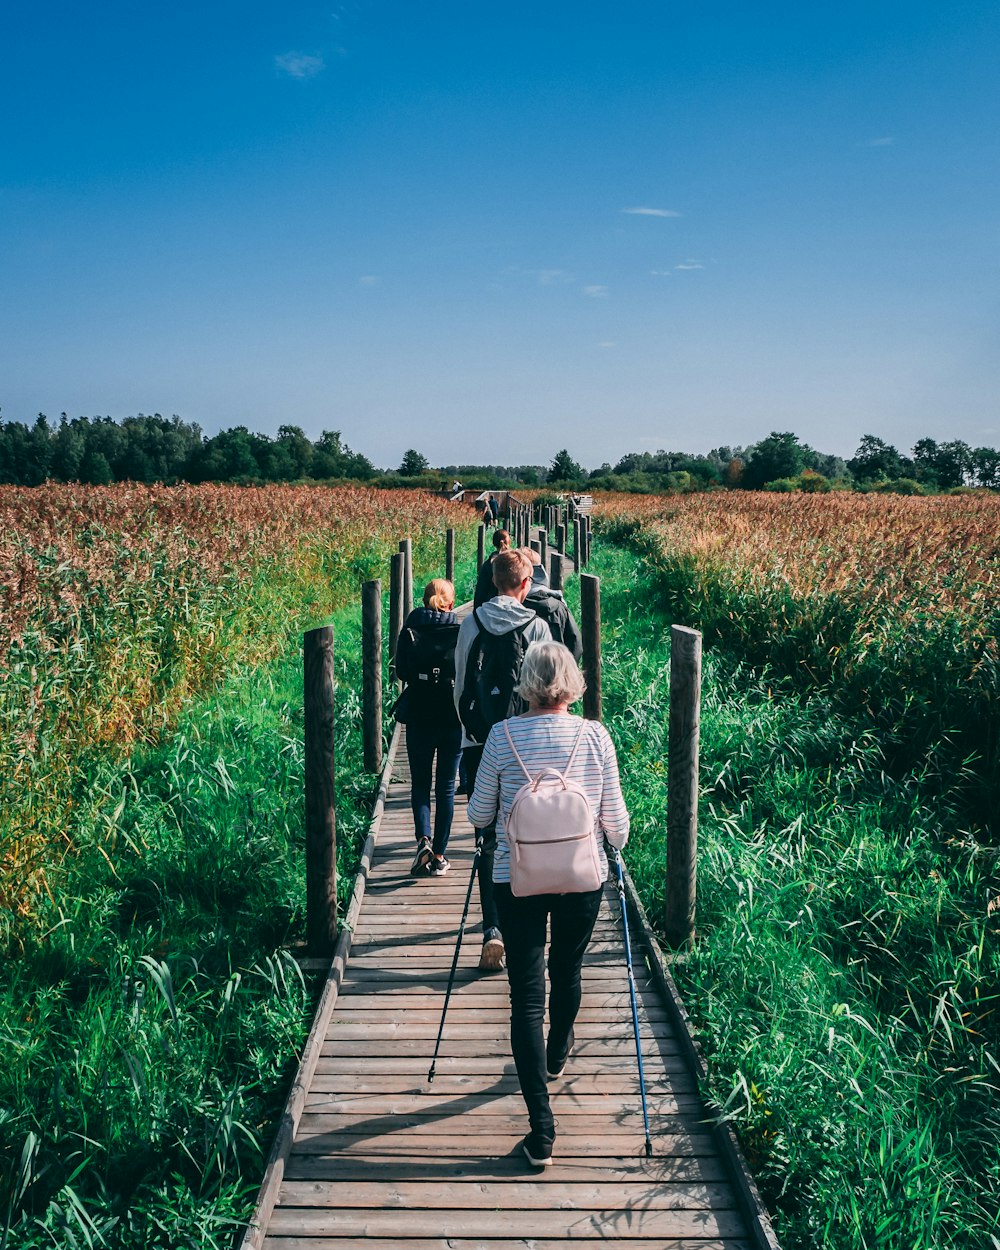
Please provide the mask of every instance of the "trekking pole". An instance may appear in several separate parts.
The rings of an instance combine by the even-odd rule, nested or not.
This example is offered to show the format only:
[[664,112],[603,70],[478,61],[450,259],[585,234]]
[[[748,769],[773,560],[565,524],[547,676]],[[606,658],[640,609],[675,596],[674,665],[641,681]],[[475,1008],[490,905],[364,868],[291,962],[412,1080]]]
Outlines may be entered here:
[[477,875],[477,871],[483,843],[483,830],[476,830],[475,850],[472,863],[472,867],[456,944],[438,1031],[431,1063],[427,1079],[429,1084],[433,1082],[437,1057],[442,1038],[446,1015],[451,995],[473,889]]
[[622,860],[619,850],[607,842],[616,868],[623,929],[626,960],[638,1069],[645,1135],[645,1152],[647,1159],[652,1157],[652,1151],[640,1040],[637,1001],[632,961]]

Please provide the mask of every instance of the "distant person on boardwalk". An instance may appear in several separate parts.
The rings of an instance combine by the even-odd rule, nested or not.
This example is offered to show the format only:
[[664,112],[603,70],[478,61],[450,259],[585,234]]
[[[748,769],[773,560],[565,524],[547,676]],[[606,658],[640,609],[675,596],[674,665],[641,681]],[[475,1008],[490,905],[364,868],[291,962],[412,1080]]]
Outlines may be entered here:
[[503,529],[496,529],[491,540],[495,550],[484,562],[479,572],[473,600],[474,607],[478,608],[488,600],[496,597],[497,591],[493,578],[493,562],[498,554],[509,549],[511,541],[509,532]]
[[[417,849],[410,871],[415,875],[443,876],[451,867],[445,855],[454,813],[456,772],[461,750],[461,731],[454,700],[456,646],[459,632],[458,618],[453,610],[455,594],[452,582],[437,577],[427,584],[423,596],[423,607],[412,610],[398,639],[395,656],[395,675],[405,683],[396,715],[406,726],[406,746],[411,775],[411,801]],[[435,812],[431,835],[431,802],[432,774],[434,778]]]
[[489,499],[489,505],[492,517],[492,522],[495,526],[499,521],[499,505],[495,495],[490,494]]
[[532,587],[525,601],[525,606],[532,608],[540,618],[548,624],[553,640],[562,643],[568,647],[578,662],[583,652],[581,635],[577,624],[561,591],[551,589],[544,569],[541,564],[540,554],[531,548],[521,548],[534,565]]
[[[520,550],[506,550],[496,553],[492,566],[497,595],[473,611],[461,624],[456,651],[455,704],[462,722],[462,760],[468,794],[473,792],[483,747],[492,724],[522,709],[515,688],[525,650],[532,641],[551,640],[549,627],[522,603],[531,588],[531,565]],[[483,924],[483,945],[479,967],[491,972],[504,967],[504,944],[493,896],[493,860],[496,843],[496,828],[492,818],[474,827],[482,838],[482,849],[478,866],[478,881]]]
[[[492,728],[485,744],[468,815],[477,828],[496,821],[497,837],[493,871],[495,899],[504,940],[511,1001],[511,1046],[520,1085],[528,1112],[530,1130],[521,1147],[533,1167],[550,1164],[556,1132],[546,1084],[561,1076],[574,1047],[574,1025],[581,999],[581,964],[598,915],[603,889],[515,897],[511,891],[506,819],[518,790],[546,768],[554,768],[584,789],[594,821],[600,880],[608,879],[604,839],[620,849],[626,842],[630,821],[621,792],[616,752],[602,724],[570,714],[569,707],[583,695],[584,679],[570,651],[559,643],[543,642],[528,646],[517,688],[529,711]],[[545,947],[547,923],[551,929],[548,959],[548,1037],[543,1036],[546,1001]]]
[[493,514],[488,500],[483,503],[481,520],[485,527],[489,528],[493,523]]

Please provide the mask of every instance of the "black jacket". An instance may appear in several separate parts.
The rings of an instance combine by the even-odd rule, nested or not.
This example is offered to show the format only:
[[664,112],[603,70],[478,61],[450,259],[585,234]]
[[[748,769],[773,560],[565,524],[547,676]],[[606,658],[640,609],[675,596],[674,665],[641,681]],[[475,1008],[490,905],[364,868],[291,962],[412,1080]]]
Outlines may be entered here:
[[568,647],[578,661],[582,655],[582,641],[578,627],[561,592],[540,585],[534,587],[525,598],[524,606],[533,609],[539,618],[548,624],[553,640],[562,643]]
[[[412,688],[408,701],[415,719],[432,721],[441,728],[457,727],[459,723],[454,704],[454,650],[457,639],[459,622],[455,612],[443,612],[421,607],[410,612],[397,641],[394,664],[395,675],[408,688]],[[448,672],[442,688],[431,693],[429,703],[418,677],[420,667],[416,648],[419,635],[438,630],[449,633],[450,646],[447,657]]]

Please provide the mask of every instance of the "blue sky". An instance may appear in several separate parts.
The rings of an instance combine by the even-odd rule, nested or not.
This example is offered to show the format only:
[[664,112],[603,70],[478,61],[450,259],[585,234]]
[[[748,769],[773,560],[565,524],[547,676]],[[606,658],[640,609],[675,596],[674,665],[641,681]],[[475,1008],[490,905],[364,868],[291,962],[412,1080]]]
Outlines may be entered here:
[[547,462],[563,446],[590,468],[632,451],[742,445],[787,428],[822,450],[851,455],[865,432],[907,448],[921,436],[1000,446],[1000,6],[975,0],[958,3],[680,3],[367,1],[81,4],[7,5],[0,25],[0,409],[4,418],[174,412],[212,432],[240,423],[273,435],[281,423],[340,430],[348,445],[390,468],[414,445],[434,463]]

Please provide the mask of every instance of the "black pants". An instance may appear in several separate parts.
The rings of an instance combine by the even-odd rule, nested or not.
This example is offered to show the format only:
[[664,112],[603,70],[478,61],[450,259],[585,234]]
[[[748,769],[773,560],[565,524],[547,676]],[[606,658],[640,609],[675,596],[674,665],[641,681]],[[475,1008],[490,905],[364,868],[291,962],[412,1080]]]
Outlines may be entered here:
[[[546,1077],[546,1059],[558,1060],[566,1051],[581,1000],[581,966],[599,911],[603,890],[570,894],[549,894],[515,899],[508,884],[496,883],[494,890],[506,951],[511,1000],[511,1042],[513,1056],[532,1131],[551,1142],[555,1135]],[[544,1037],[546,927],[551,922],[549,950],[549,1042]]]
[[[480,901],[484,931],[501,928],[494,899],[493,870],[497,837],[495,821],[482,830],[483,841],[477,872]],[[462,764],[465,775],[466,792],[471,797],[475,787],[475,782],[483,752],[483,745],[473,745],[462,748]]]

